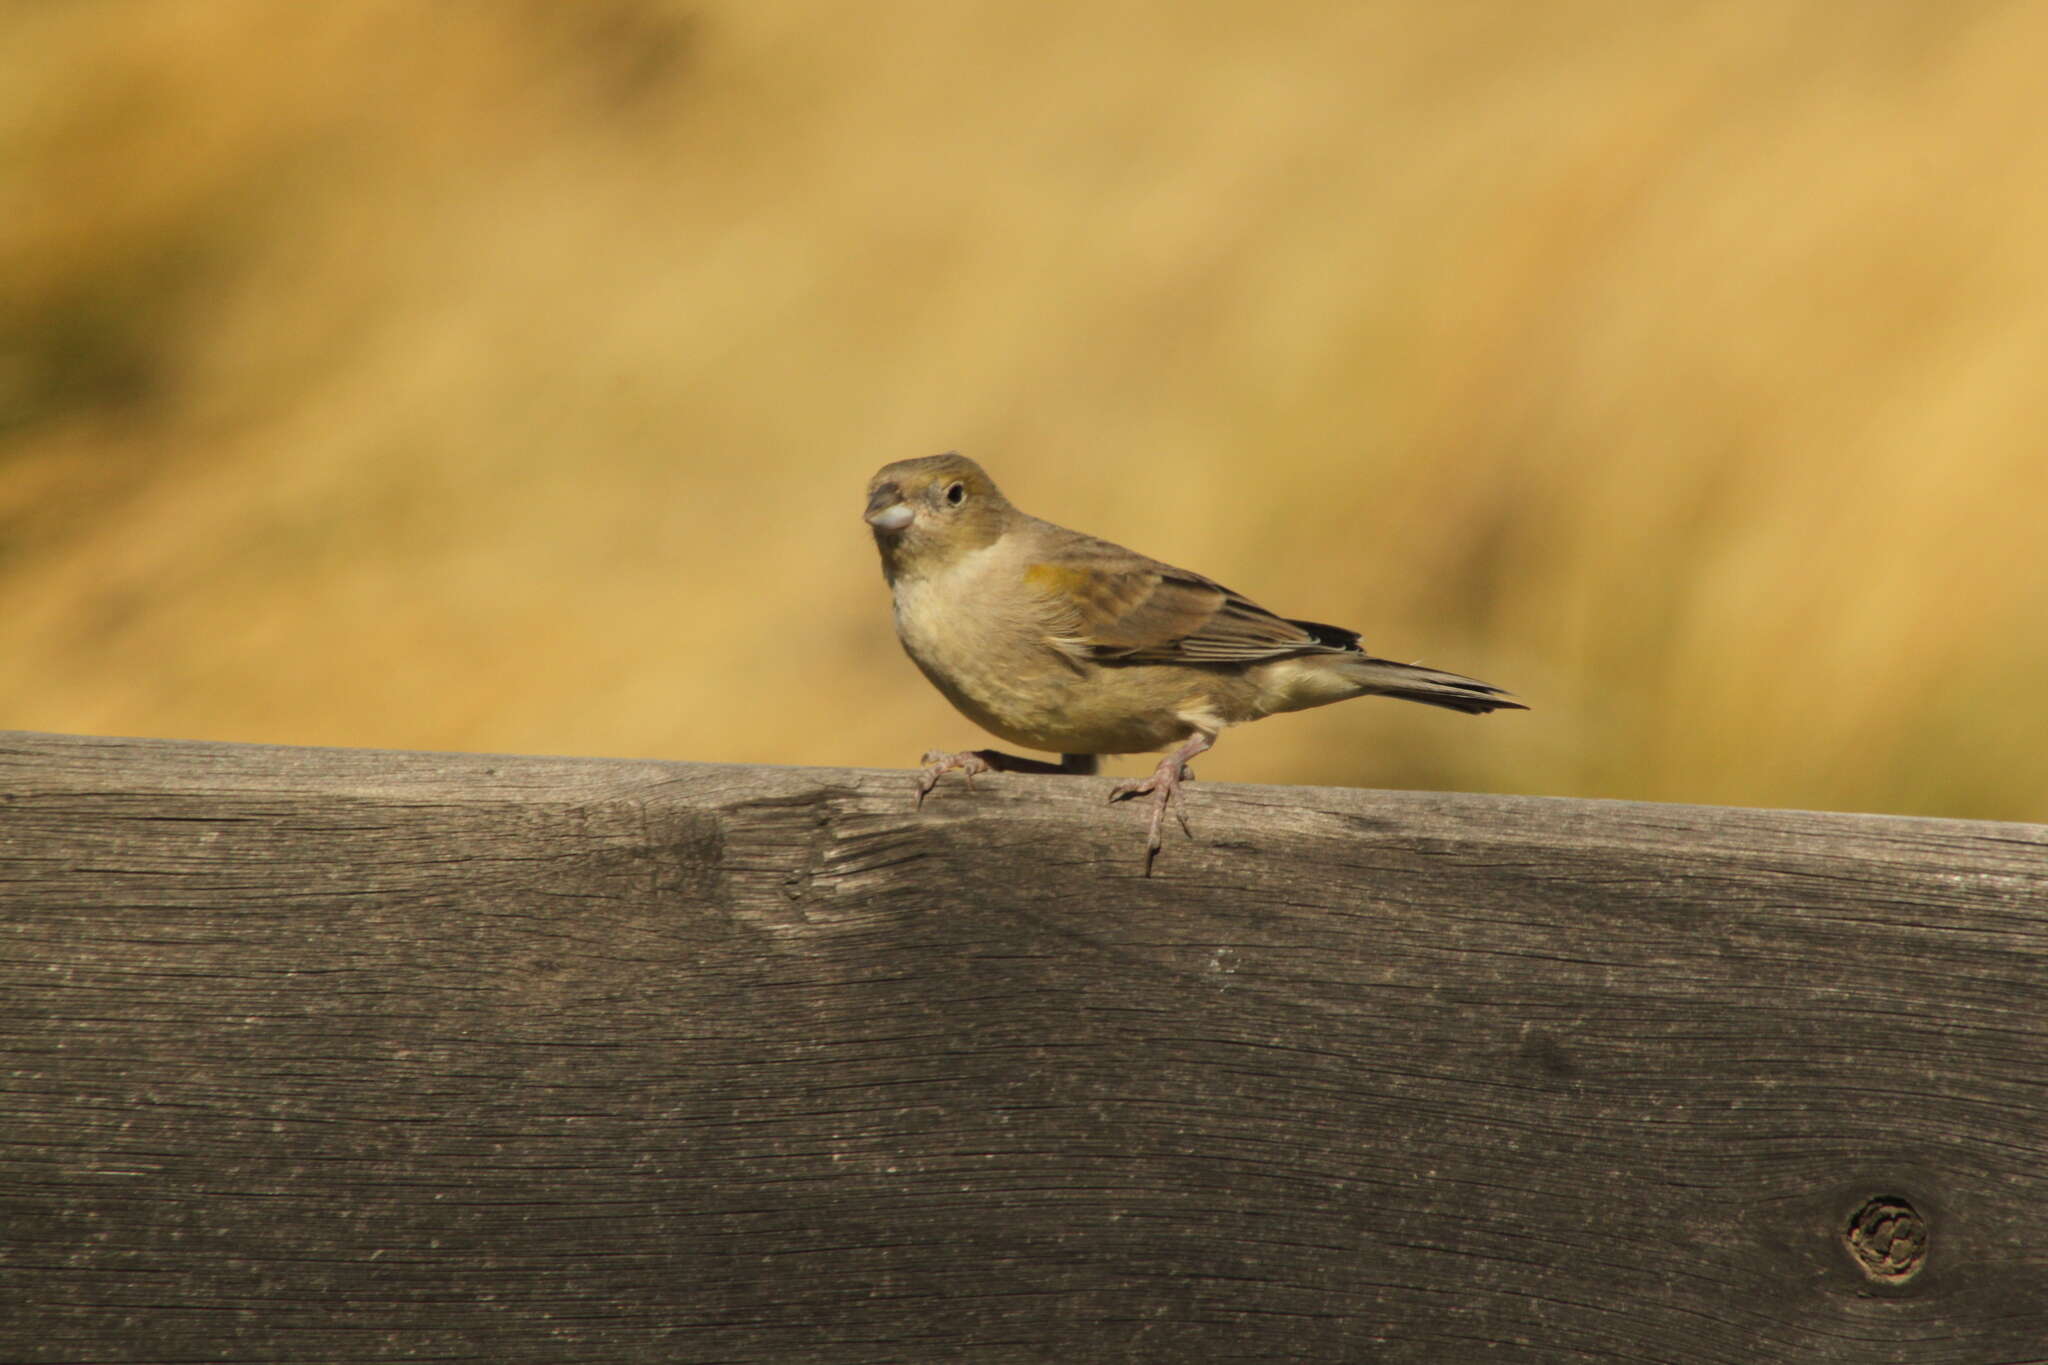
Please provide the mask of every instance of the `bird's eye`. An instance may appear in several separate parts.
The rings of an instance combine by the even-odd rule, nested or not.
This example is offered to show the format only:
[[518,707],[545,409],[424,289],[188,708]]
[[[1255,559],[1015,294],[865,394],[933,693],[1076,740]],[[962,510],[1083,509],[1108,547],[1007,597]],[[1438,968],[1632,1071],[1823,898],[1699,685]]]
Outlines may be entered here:
[[944,492],[944,497],[947,503],[954,506],[961,505],[966,500],[967,492],[964,483],[954,482],[947,487]]

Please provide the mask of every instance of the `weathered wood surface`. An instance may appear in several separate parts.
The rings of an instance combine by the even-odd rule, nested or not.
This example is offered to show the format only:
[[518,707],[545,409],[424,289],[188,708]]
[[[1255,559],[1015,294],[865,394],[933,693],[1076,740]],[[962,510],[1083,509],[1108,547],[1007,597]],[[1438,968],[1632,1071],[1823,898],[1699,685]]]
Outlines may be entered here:
[[[1006,776],[946,787],[914,814],[905,773],[263,748],[0,734],[0,1360],[21,1361],[1188,1361],[2017,1362],[2048,1354],[2048,827],[1571,801],[1204,785],[1150,882],[1139,877],[1140,812],[1101,805],[1105,779]],[[1905,1275],[1866,1272],[1845,1234],[1872,1199],[1908,1204],[1921,1221],[1867,1209],[1865,1250]]]

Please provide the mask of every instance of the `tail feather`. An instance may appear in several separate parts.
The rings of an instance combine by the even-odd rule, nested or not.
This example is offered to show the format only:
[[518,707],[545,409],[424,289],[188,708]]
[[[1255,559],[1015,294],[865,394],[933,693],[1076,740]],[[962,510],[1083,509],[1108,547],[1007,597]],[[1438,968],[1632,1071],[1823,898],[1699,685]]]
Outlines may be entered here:
[[1510,698],[1502,688],[1465,676],[1422,666],[1362,655],[1344,660],[1343,675],[1365,692],[1473,714],[1484,714],[1501,709],[1528,709],[1525,704]]

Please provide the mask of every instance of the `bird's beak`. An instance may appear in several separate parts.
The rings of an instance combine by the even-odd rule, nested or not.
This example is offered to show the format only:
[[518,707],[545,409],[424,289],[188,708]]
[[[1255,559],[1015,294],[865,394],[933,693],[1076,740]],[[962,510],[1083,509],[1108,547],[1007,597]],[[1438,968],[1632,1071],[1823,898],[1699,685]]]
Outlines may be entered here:
[[903,500],[900,488],[894,482],[882,484],[872,491],[864,519],[878,531],[893,532],[902,530],[913,518],[913,511]]

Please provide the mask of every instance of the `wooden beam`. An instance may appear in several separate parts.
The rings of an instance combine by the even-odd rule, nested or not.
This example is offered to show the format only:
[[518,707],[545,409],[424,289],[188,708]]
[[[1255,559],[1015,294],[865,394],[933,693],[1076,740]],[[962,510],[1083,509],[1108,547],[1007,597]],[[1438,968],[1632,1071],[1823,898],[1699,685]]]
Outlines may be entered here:
[[1543,799],[1201,784],[1151,880],[1141,877],[1141,812],[1103,805],[1104,779],[1004,776],[944,787],[916,813],[906,773],[274,748],[0,733],[0,1357],[9,1360],[1185,1360],[2005,1362],[2048,1358],[2048,827]]

